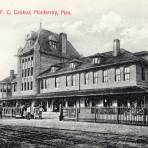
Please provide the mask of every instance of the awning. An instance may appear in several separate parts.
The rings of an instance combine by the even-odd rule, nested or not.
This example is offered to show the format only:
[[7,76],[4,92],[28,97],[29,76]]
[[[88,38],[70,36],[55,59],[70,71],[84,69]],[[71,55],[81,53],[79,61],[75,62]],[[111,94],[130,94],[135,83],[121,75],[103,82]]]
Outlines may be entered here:
[[60,92],[48,93],[44,93],[36,95],[36,98],[59,98],[59,97],[63,98],[67,97],[84,96],[98,96],[102,95],[100,96],[107,95],[121,95],[125,94],[123,95],[134,94],[147,94],[147,90],[139,87],[138,86],[135,86],[131,87],[125,87],[117,88],[101,89],[90,89],[84,90],[78,91],[80,90],[72,91],[64,91]]
[[73,97],[88,96],[96,96],[113,95],[134,95],[139,94],[144,95],[148,94],[148,88],[141,87],[137,86],[133,86],[131,87],[121,87],[115,88],[99,89],[80,90],[70,91],[53,92],[47,93],[42,93],[35,95],[18,96],[9,97],[1,99],[0,100],[22,100],[26,99],[24,100],[30,99],[28,100],[37,99],[42,99],[59,98]]

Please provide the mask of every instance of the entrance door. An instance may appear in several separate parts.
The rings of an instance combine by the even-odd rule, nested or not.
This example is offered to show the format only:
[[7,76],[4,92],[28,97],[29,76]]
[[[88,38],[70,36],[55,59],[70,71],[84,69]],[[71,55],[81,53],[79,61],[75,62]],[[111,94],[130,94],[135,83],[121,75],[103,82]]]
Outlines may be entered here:
[[59,100],[55,100],[53,104],[53,112],[59,112],[60,105],[60,101]]
[[43,110],[46,112],[47,110],[47,100],[43,100],[42,103]]

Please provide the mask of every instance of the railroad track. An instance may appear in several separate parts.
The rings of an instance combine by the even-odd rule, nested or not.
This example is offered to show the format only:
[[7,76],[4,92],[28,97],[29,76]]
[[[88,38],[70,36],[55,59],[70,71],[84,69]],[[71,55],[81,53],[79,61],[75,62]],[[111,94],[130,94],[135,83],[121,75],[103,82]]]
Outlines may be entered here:
[[[0,134],[0,139],[6,139],[10,141],[25,141],[30,143],[35,144],[45,145],[51,147],[58,147],[58,146],[50,141],[49,142],[46,140],[49,140],[53,138],[57,138],[58,137],[53,137],[49,134],[42,133],[38,133],[34,131],[27,131],[15,129],[9,128],[11,127],[7,127],[3,126],[5,127],[0,126],[0,130],[1,136]],[[41,138],[37,137],[39,136],[43,138]],[[50,136],[50,139],[47,138]]]
[[[23,129],[19,129],[21,128],[20,126],[18,130],[18,128],[14,127],[7,125],[9,126],[0,125],[0,140],[1,138],[6,139],[8,139],[8,141],[17,141],[24,142],[24,141],[32,144],[36,144],[48,146],[50,148],[62,148],[71,147],[78,144],[83,143],[88,143],[92,142],[96,144],[103,145],[104,145],[104,142],[109,144],[110,143],[114,145],[115,145],[119,142],[122,142],[122,144],[125,140],[125,144],[128,143],[142,144],[143,142],[142,143],[138,141],[132,137],[123,135],[113,134],[101,133],[76,131],[60,129],[48,129],[48,131],[46,131],[46,128],[42,128],[42,130],[40,130],[37,128],[27,129],[27,127],[23,127]],[[66,141],[65,146],[64,146],[56,141],[56,139],[60,139],[61,140]],[[90,138],[86,139],[84,138],[83,137],[82,135],[85,135]],[[73,136],[73,134],[78,136],[77,138]],[[91,138],[93,141],[89,140]],[[82,138],[80,138],[81,136],[82,136]],[[144,141],[147,143],[148,143],[148,142]]]
[[[0,139],[3,138],[3,139],[7,139],[11,141],[24,141],[34,144],[39,144],[48,146],[53,148],[54,147],[59,148],[57,147],[61,148],[61,145],[52,142],[53,139],[59,139],[68,141],[67,144],[68,142],[71,143],[76,144],[80,142],[80,140],[77,140],[69,137],[67,140],[67,136],[62,135],[62,137],[58,135],[58,130],[52,131],[52,133],[42,133],[36,130],[37,131],[30,131],[25,128],[25,131],[24,129],[20,130],[22,129],[14,129],[10,126],[6,126],[0,125]],[[69,146],[71,146],[70,144]],[[42,138],[39,138],[40,137]]]

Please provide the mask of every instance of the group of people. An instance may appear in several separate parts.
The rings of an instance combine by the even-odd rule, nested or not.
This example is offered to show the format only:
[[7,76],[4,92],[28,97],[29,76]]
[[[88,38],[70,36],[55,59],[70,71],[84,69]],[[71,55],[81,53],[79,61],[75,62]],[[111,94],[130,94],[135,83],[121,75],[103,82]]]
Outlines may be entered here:
[[[20,117],[27,118],[28,120],[33,119],[37,119],[35,118],[42,119],[42,113],[44,110],[42,106],[40,105],[36,107],[32,107],[28,105],[23,105],[20,107],[15,107],[17,108],[13,111],[12,109],[12,114],[14,111],[17,118],[17,116]],[[2,120],[3,112],[3,107],[0,103],[0,117]]]
[[23,106],[21,109],[21,116],[24,117],[25,117],[29,120],[34,118],[35,120],[37,118],[42,119],[42,112],[44,111],[41,105],[37,107],[32,107],[28,105],[27,107]]

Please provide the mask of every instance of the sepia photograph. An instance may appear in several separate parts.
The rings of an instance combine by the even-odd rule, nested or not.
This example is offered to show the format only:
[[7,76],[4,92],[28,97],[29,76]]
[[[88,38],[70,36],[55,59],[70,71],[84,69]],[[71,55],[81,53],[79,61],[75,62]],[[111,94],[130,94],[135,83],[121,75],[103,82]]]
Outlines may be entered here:
[[31,1],[23,0],[1,1],[0,10],[0,148],[148,148],[148,18],[148,0],[139,0],[87,0],[83,1],[75,0],[29,0]]

